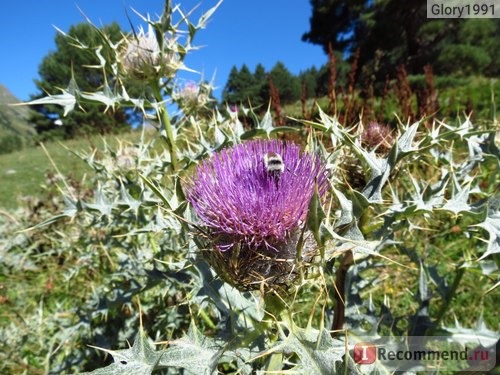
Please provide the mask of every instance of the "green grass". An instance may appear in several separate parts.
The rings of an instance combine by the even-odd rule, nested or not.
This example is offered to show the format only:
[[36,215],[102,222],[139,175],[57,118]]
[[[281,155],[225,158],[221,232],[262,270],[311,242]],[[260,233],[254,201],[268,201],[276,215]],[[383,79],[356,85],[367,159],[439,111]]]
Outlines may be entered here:
[[85,139],[70,140],[62,142],[53,142],[44,144],[46,151],[40,146],[26,148],[16,152],[0,155],[0,210],[13,210],[21,204],[23,199],[29,196],[39,197],[42,193],[44,186],[47,182],[46,176],[47,172],[56,174],[57,170],[64,176],[80,180],[91,170],[82,160],[72,153],[84,150],[88,150],[93,147],[102,148],[103,141],[112,145],[117,144],[119,139],[130,141],[138,140],[140,132],[131,132],[125,134],[108,136],[104,138],[97,136]]

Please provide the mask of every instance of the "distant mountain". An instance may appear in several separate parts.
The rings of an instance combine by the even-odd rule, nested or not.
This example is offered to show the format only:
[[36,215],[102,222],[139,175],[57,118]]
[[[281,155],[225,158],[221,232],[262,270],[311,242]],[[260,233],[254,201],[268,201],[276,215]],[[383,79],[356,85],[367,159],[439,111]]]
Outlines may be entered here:
[[33,127],[29,125],[28,121],[30,110],[28,106],[10,106],[10,104],[20,103],[20,100],[15,97],[6,87],[0,84],[0,140],[5,137],[10,136],[16,136],[22,139],[24,143],[28,143],[36,133]]

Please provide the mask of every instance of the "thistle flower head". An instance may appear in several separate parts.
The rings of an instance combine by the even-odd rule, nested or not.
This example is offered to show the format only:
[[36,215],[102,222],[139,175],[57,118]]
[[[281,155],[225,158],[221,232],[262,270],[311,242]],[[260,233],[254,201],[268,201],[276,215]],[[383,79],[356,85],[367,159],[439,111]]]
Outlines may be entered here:
[[[319,157],[301,152],[300,147],[292,143],[283,143],[277,140],[267,141],[258,140],[245,143],[219,153],[202,163],[197,169],[196,174],[188,190],[188,198],[204,225],[212,229],[214,233],[224,234],[257,246],[270,240],[286,241],[292,231],[305,220],[309,203],[317,183],[322,194],[326,188],[326,177]],[[277,176],[266,168],[265,157],[270,154],[280,155],[283,165],[283,171]]]
[[177,44],[175,38],[165,38],[160,45],[157,36],[150,24],[146,32],[141,26],[136,35],[128,38],[121,60],[125,70],[130,76],[140,79],[146,79],[164,77],[169,78],[174,76],[176,71],[183,67],[177,48]]
[[381,124],[377,122],[372,121],[365,125],[361,134],[361,140],[362,144],[371,149],[378,147],[381,152],[387,151],[391,146],[394,141],[393,138],[390,127],[386,125]]
[[[248,274],[248,270],[238,269],[238,262],[245,263],[244,267],[256,272],[260,278],[281,277],[272,271],[271,259],[295,259],[298,238],[307,216],[309,203],[316,189],[323,196],[327,189],[327,178],[323,164],[318,156],[302,152],[299,146],[289,142],[255,140],[221,151],[198,166],[194,175],[187,187],[187,198],[200,219],[200,224],[205,227],[212,237],[215,250],[220,259],[233,261],[232,279],[237,278],[239,274]],[[280,272],[290,272],[289,267],[280,267]]]
[[184,109],[189,111],[198,109],[202,108],[212,101],[210,94],[212,90],[211,84],[207,83],[203,83],[199,84],[191,81],[185,84],[180,86],[173,92],[172,96],[176,101],[177,103],[181,104]]

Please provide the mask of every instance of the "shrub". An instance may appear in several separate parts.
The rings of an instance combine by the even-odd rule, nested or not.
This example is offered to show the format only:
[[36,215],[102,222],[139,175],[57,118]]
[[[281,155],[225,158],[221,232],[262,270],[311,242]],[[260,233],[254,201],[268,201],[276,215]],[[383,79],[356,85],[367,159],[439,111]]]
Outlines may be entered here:
[[21,137],[17,135],[7,135],[0,138],[0,154],[4,154],[12,152],[21,150],[23,147],[23,141]]

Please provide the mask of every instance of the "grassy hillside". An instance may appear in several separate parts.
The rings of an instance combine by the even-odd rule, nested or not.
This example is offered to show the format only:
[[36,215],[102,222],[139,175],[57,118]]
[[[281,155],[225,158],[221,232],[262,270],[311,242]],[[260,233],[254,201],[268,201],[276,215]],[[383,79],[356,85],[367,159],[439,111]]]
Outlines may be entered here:
[[21,102],[13,96],[7,88],[0,84],[0,139],[6,136],[17,136],[26,141],[32,138],[35,134],[34,129],[29,125],[28,120],[30,108],[23,106],[12,106],[9,104],[15,104]]
[[114,147],[121,140],[136,142],[139,138],[139,132],[133,131],[119,136],[111,135],[104,138],[96,136],[90,138],[48,143],[44,145],[47,152],[40,146],[24,148],[22,150],[2,155],[0,153],[0,210],[13,210],[28,196],[40,196],[43,189],[47,182],[47,174],[57,174],[56,168],[65,177],[81,180],[89,170],[85,163],[70,151],[88,150],[94,147],[101,149],[104,142]]
[[[42,147],[27,147],[22,150],[2,155],[0,155],[0,178],[2,182],[0,185],[0,208],[13,209],[19,204],[19,200],[27,196],[36,196],[40,194],[42,186],[45,182],[45,174],[49,171],[55,171]],[[75,177],[81,177],[85,171],[85,164],[58,143],[47,144],[47,151],[53,159],[61,173],[65,175],[75,175]],[[67,146],[76,148],[83,147],[83,142],[74,141],[67,142]]]

